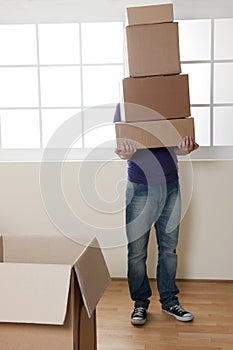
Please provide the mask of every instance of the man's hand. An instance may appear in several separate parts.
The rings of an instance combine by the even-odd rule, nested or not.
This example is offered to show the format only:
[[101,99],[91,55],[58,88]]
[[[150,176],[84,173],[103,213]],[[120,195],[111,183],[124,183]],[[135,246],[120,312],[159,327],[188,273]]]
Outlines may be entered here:
[[127,140],[124,140],[118,147],[117,149],[116,147],[115,153],[122,159],[127,160],[131,158],[132,156],[137,150],[136,146],[131,142]]
[[179,142],[178,147],[175,148],[175,153],[178,155],[185,155],[192,152],[193,151],[197,149],[198,149],[199,145],[195,142],[194,142],[192,138],[188,136],[186,136]]

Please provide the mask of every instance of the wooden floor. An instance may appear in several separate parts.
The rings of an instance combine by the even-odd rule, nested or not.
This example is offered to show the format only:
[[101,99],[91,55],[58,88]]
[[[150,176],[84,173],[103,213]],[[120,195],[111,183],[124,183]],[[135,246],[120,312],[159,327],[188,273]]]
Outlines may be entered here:
[[98,350],[198,350],[196,349],[205,350],[211,349],[220,350],[233,350],[233,282],[221,282],[179,281],[177,283],[180,290],[180,302],[182,306],[193,313],[195,318],[192,322],[181,322],[176,320],[172,317],[161,312],[156,286],[154,281],[150,281],[153,292],[149,311],[148,320],[145,326],[139,327],[132,326],[130,322],[130,316],[133,305],[129,297],[127,284],[127,280],[113,280],[100,301],[97,308],[97,322]]

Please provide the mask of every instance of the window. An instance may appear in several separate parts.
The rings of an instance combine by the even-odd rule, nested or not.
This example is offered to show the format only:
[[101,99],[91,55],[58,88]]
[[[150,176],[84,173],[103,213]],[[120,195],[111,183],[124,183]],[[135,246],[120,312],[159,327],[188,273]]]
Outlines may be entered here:
[[218,157],[228,157],[232,158],[233,140],[232,132],[233,120],[232,116],[233,106],[233,94],[232,90],[233,78],[233,45],[229,39],[230,35],[233,34],[233,19],[203,19],[201,20],[185,20],[179,21],[179,31],[180,55],[182,66],[182,73],[189,74],[190,101],[191,105],[191,114],[195,120],[195,125],[196,139],[201,146],[208,146],[208,148],[204,147],[198,151],[198,156],[211,158]]
[[[48,148],[68,146],[78,152],[80,158],[82,152],[96,147],[100,149],[112,147],[115,136],[112,121],[116,103],[121,100],[121,82],[124,75],[124,22],[106,22],[104,23],[73,23],[0,25],[0,143],[1,152],[38,151]],[[196,154],[200,157],[214,157],[216,149],[228,150],[228,154],[232,159],[233,139],[232,133],[233,119],[233,44],[229,39],[233,34],[233,19],[203,19],[199,20],[179,20],[179,31],[180,55],[182,72],[189,75],[191,114],[195,119],[196,139],[202,147]],[[72,122],[77,132],[76,138],[62,140],[64,134],[68,135],[68,128],[72,128]]]
[[[121,98],[120,86],[124,75],[123,28],[123,22],[113,22],[109,23],[73,23],[22,25],[0,25],[0,46],[1,50],[0,61],[0,111],[1,151],[11,150],[15,152],[19,150],[42,150],[48,148],[59,148],[68,147],[73,149],[82,150],[98,146],[105,147],[115,138],[114,127],[112,123],[116,104]],[[76,137],[69,139],[69,129],[76,128]]]

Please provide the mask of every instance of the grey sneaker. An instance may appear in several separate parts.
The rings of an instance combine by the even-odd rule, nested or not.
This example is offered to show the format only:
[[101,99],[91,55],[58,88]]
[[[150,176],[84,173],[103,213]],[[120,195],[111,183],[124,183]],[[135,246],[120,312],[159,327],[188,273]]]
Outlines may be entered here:
[[135,307],[131,315],[131,323],[138,326],[143,325],[146,323],[147,312],[146,308],[140,307]]
[[185,322],[190,321],[192,321],[194,317],[193,316],[192,314],[185,310],[179,305],[176,305],[171,307],[165,308],[163,306],[162,311],[176,318],[177,320]]

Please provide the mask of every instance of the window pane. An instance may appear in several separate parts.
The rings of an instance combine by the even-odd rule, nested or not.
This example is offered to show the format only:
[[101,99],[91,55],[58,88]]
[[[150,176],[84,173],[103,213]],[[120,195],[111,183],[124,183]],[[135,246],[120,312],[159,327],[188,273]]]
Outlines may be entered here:
[[216,63],[215,66],[215,70],[214,75],[215,73],[214,88],[214,102],[217,103],[229,103],[233,102],[233,87],[232,89],[233,83],[233,63]]
[[206,107],[192,107],[191,110],[191,114],[193,118],[194,116],[195,130],[195,138],[197,143],[201,146],[209,146],[210,144],[210,108]]
[[0,25],[0,46],[1,50],[0,59],[0,65],[11,65],[18,64],[16,65],[33,64],[37,64],[36,41],[36,25]]
[[115,138],[115,130],[114,125],[99,125],[94,128],[95,129],[90,129],[85,133],[84,137],[85,147],[94,148],[92,147],[101,148],[108,147],[112,146]]
[[189,76],[190,101],[191,104],[206,104],[210,103],[210,64],[206,63],[198,63],[196,64],[182,64],[182,73],[190,75]]
[[[78,129],[77,130],[77,136],[78,138],[81,134],[82,136],[81,119],[81,115],[80,110],[76,109],[53,109],[49,110],[42,110],[42,131],[43,143],[43,147],[46,147],[47,144],[52,137],[56,132],[60,126],[74,116],[77,115],[77,118],[80,118],[80,124]],[[57,147],[63,147],[64,143],[64,140],[61,140],[61,142],[57,142]],[[80,140],[77,146],[76,144],[76,147],[81,147],[81,142]]]
[[123,26],[121,22],[117,22],[115,23],[86,23],[82,24],[82,59],[84,64],[91,63],[123,63]]
[[80,69],[77,67],[41,67],[41,98],[43,107],[71,107],[80,106],[81,102],[80,77]]
[[86,109],[83,113],[84,127],[84,143],[85,147],[115,147],[115,127],[113,121],[116,105],[111,105],[107,106],[105,105],[97,108],[90,108]]
[[123,74],[123,66],[94,66],[90,67],[83,67],[83,86],[84,106],[91,106],[104,104],[113,103],[120,101],[120,86],[122,82]]
[[39,46],[40,60],[40,64],[76,64],[80,62],[79,43],[79,28],[78,24],[39,24]]
[[233,19],[216,19],[215,22],[215,59],[233,59],[233,43],[231,39],[233,36]]
[[0,68],[0,107],[38,107],[38,83],[37,68],[15,68]]
[[209,60],[211,57],[211,20],[183,20],[179,22],[179,36],[180,54],[180,58],[182,61],[201,60]]
[[1,121],[2,147],[5,148],[40,148],[39,115],[38,110],[4,110],[0,111]]
[[214,134],[214,145],[221,145],[219,146],[228,145],[233,145],[233,131],[232,133],[233,127],[233,107],[218,107],[214,108]]

